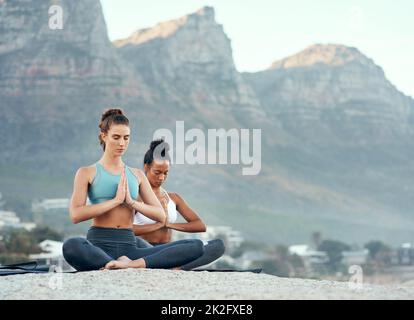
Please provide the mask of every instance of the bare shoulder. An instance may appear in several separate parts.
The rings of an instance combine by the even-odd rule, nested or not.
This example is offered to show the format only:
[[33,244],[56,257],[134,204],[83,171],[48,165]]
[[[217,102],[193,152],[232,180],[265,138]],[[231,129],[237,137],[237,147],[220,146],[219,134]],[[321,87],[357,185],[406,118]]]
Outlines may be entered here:
[[91,182],[94,177],[96,173],[96,169],[95,165],[91,165],[89,166],[80,167],[77,171],[75,176],[79,177],[79,178],[87,180],[89,182]]
[[145,178],[145,174],[141,169],[135,168],[130,168],[133,173],[136,177],[138,179],[139,183]]
[[178,193],[174,192],[167,192],[169,196],[176,204],[184,202],[184,200]]

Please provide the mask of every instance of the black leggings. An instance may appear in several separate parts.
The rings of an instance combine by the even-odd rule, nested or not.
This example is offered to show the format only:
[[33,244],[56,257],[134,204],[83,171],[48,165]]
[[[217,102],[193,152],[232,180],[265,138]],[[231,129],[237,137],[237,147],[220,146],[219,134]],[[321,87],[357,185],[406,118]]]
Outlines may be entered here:
[[[204,249],[204,254],[198,258],[188,263],[181,266],[181,270],[192,270],[201,266],[207,265],[213,262],[219,258],[224,254],[225,250],[224,242],[220,239],[216,239],[206,242],[208,243],[203,243]],[[161,244],[154,243],[150,243],[138,236],[136,238],[137,247],[142,248],[157,247]]]
[[87,235],[87,239],[79,237],[67,239],[63,246],[63,254],[66,261],[78,271],[82,271],[99,270],[109,262],[117,259],[121,256],[126,256],[132,260],[143,258],[147,268],[157,268],[164,269],[178,267],[196,259],[203,255],[204,250],[202,241],[194,239],[188,240],[182,240],[150,248],[138,248],[136,244],[135,235],[131,229],[122,229],[91,227]]

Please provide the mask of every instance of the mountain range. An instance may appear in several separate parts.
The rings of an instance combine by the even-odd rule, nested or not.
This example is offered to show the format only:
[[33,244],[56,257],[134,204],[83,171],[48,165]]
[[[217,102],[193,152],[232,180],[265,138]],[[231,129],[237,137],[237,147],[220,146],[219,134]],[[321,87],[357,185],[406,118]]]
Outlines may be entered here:
[[[258,128],[262,130],[262,170],[258,176],[242,176],[239,165],[173,165],[167,187],[178,192],[211,224],[231,225],[253,240],[292,243],[308,240],[312,232],[319,231],[325,236],[356,243],[376,239],[397,243],[411,240],[414,227],[413,173],[414,100],[400,92],[386,77],[382,68],[356,48],[338,44],[315,44],[292,56],[274,62],[265,70],[252,73],[240,73],[234,65],[231,41],[217,21],[213,7],[204,7],[194,13],[134,32],[128,37],[110,43],[100,1],[2,0],[0,6],[0,140],[3,147],[0,159],[0,190],[5,198],[17,195],[24,199],[71,196],[73,175],[77,168],[98,161],[101,152],[98,140],[98,122],[103,109],[116,106],[123,108],[131,122],[132,138],[126,161],[131,166],[142,167],[142,158],[155,130],[162,128],[174,130],[176,121],[185,121],[185,129],[196,128],[206,131],[211,128]],[[62,5],[64,18],[62,31],[48,28],[48,8],[53,4]]]

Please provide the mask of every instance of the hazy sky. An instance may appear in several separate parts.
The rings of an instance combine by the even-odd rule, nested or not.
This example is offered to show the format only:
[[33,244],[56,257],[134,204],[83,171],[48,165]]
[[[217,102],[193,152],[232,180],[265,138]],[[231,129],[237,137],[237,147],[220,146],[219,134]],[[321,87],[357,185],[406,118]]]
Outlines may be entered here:
[[176,18],[195,11],[206,5],[215,7],[216,21],[223,25],[225,31],[232,42],[234,60],[239,71],[256,71],[267,68],[274,61],[295,53],[314,43],[338,43],[356,47],[382,67],[388,78],[403,92],[414,97],[414,0],[408,0],[276,0],[168,0],[101,0],[111,40],[127,37],[135,30],[152,26],[159,22]]

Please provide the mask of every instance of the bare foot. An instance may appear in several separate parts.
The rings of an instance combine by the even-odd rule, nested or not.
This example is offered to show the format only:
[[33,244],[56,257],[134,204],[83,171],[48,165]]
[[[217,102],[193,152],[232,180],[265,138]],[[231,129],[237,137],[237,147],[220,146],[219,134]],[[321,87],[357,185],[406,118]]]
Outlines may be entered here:
[[115,260],[111,261],[106,264],[105,269],[125,269],[130,268],[130,264],[131,260],[127,257],[126,256],[122,256]]
[[128,262],[129,262],[133,261],[126,256],[122,256],[118,258],[117,261]]

